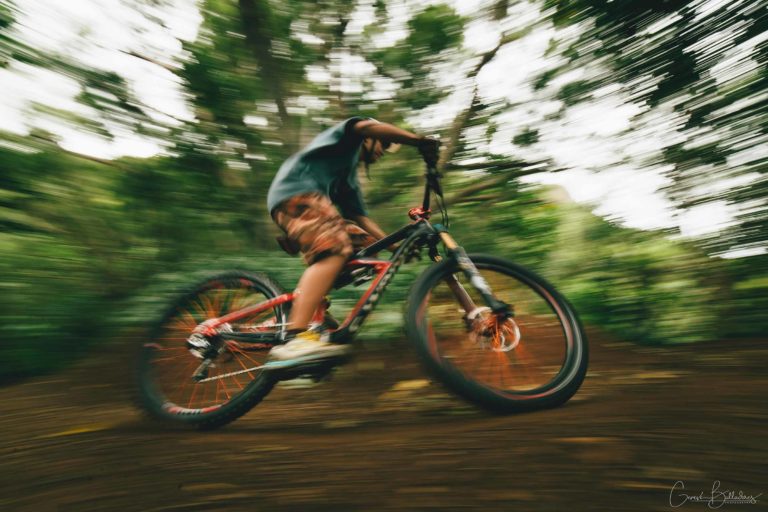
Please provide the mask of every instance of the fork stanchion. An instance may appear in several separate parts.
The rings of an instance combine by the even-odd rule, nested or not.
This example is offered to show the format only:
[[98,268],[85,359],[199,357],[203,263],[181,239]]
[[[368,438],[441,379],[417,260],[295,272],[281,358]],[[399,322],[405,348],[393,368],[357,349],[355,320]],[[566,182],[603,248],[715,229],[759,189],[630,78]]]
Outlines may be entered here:
[[458,245],[454,239],[445,231],[440,231],[439,235],[445,246],[450,250],[456,250],[458,247]]
[[451,275],[444,280],[453,293],[464,311],[467,315],[478,308],[468,293],[458,280],[455,275]]

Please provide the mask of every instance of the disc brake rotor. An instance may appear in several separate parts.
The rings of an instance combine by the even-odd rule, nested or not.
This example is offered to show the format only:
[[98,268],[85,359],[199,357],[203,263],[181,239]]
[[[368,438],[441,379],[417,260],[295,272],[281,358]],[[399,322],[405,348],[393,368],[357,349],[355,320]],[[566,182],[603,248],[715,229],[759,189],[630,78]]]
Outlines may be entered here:
[[520,342],[521,336],[519,327],[513,318],[500,319],[497,315],[494,315],[489,307],[479,307],[472,311],[466,315],[467,326],[473,341],[484,349],[490,349],[496,352],[507,352],[516,348]]

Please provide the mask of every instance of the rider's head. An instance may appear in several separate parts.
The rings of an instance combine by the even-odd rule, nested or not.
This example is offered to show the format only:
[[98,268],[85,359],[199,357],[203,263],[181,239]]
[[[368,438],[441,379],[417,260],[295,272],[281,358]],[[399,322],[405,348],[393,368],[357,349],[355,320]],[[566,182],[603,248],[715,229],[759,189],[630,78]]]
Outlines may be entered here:
[[368,137],[365,138],[361,147],[360,159],[367,165],[377,162],[385,152],[395,153],[400,148],[400,144],[388,142],[373,138]]

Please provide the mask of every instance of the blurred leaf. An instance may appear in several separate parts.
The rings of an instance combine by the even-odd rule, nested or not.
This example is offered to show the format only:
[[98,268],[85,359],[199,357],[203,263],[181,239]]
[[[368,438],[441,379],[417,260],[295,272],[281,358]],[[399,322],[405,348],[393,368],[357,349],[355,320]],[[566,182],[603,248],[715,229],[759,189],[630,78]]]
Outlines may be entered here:
[[566,106],[571,106],[588,99],[591,97],[591,92],[595,89],[595,84],[589,81],[582,80],[567,84],[561,88],[557,95],[557,98],[563,101]]
[[534,144],[539,141],[539,131],[535,129],[526,128],[525,130],[518,134],[513,138],[512,142],[520,146],[528,146]]
[[463,18],[455,13],[453,9],[445,4],[430,5],[423,11],[408,21],[409,35],[406,39],[406,43],[410,51],[410,56],[423,54],[433,55],[449,48],[458,46],[463,41]]

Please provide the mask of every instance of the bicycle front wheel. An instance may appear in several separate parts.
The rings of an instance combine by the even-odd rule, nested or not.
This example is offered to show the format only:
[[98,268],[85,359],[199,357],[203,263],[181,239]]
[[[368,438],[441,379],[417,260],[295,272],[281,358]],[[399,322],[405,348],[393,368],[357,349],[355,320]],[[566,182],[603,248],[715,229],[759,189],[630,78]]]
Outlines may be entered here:
[[[555,289],[539,276],[509,261],[485,255],[469,255],[497,298],[511,306],[513,314],[510,318],[499,317],[486,307],[481,296],[460,270],[456,262],[448,260],[428,268],[414,284],[410,293],[406,313],[406,331],[428,369],[449,388],[472,402],[498,412],[514,412],[557,406],[567,401],[579,388],[586,374],[588,357],[587,341],[573,308]],[[462,289],[466,292],[463,300],[458,299]]]

